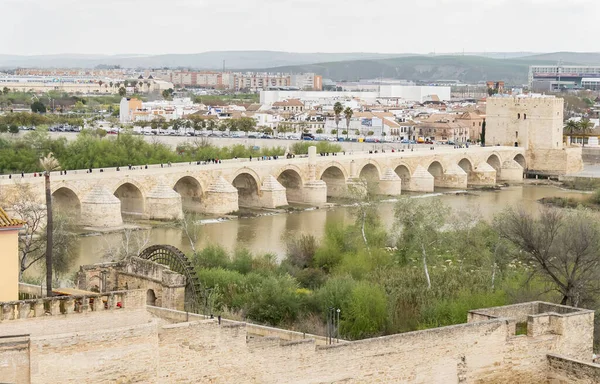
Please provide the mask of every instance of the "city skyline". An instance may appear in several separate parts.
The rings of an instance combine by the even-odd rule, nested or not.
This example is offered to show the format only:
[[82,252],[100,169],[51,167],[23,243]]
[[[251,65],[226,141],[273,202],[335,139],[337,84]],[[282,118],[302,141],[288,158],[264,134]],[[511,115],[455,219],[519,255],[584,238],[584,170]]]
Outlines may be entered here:
[[84,54],[120,55],[127,54],[185,54],[211,51],[260,50],[292,52],[366,52],[400,54],[404,53],[427,54],[433,52],[543,52],[572,51],[587,52],[596,50],[585,37],[598,32],[595,15],[600,11],[600,4],[591,0],[575,0],[568,2],[553,0],[496,0],[475,4],[467,0],[435,0],[427,3],[403,4],[389,0],[375,0],[365,7],[355,0],[344,3],[311,0],[253,1],[226,0],[222,1],[160,0],[135,1],[131,0],[80,1],[60,0],[50,3],[40,0],[4,0],[3,13],[8,16],[0,29],[8,37],[0,48],[0,54],[13,55]]

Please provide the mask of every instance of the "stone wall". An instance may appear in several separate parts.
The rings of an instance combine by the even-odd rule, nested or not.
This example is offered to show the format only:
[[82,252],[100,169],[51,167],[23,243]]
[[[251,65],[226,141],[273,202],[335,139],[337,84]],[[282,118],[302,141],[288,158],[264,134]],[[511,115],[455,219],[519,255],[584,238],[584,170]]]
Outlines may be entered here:
[[[184,276],[173,271],[167,266],[137,257],[131,257],[123,261],[81,266],[78,275],[78,288],[85,290],[94,289],[102,285],[101,273],[106,271],[107,288],[113,290],[125,290],[140,289],[147,294],[145,303],[153,305],[180,310],[184,310],[186,280]],[[147,302],[153,294],[156,300],[152,302]],[[152,290],[152,295],[147,291]]]
[[600,383],[600,365],[581,361],[558,355],[552,354],[547,355],[548,363],[548,384],[593,384]]
[[559,150],[536,150],[527,152],[527,163],[529,166],[529,172],[547,175],[560,175],[576,173],[583,169],[583,163],[581,155],[581,148],[566,148]]
[[[30,361],[31,383],[128,382],[161,383],[194,382],[227,383],[311,383],[334,382],[357,383],[378,382],[429,383],[545,383],[550,376],[557,384],[574,377],[577,383],[591,382],[583,379],[597,374],[596,366],[584,362],[591,360],[591,339],[593,332],[593,312],[539,302],[473,311],[469,316],[470,323],[331,345],[316,345],[314,338],[300,338],[299,333],[229,321],[220,321],[160,308],[142,309],[126,305],[125,309],[6,321],[0,324],[0,336],[30,333]],[[14,366],[26,364],[26,348],[15,353],[14,348],[0,354],[0,361],[10,360]],[[526,316],[530,323],[527,335],[514,335],[514,323]],[[548,359],[547,354],[561,354],[560,359]],[[586,369],[583,376],[578,373],[579,365]],[[515,319],[505,318],[504,314],[513,314]],[[184,319],[193,321],[170,324]],[[8,374],[17,375],[13,368]]]
[[0,336],[0,383],[16,383],[18,384],[30,382],[30,343],[28,334],[21,336]]

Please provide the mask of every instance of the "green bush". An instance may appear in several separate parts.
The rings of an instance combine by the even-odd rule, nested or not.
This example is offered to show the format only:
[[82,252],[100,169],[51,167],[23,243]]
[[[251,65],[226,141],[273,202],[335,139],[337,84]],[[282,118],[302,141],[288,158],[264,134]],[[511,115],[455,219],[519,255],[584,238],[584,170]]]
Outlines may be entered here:
[[320,269],[314,268],[306,268],[298,271],[293,275],[298,281],[302,287],[311,289],[315,289],[319,287],[326,281],[327,277],[324,271]]
[[387,299],[385,291],[380,286],[366,282],[360,282],[352,291],[347,311],[342,315],[342,319],[340,325],[340,331],[343,337],[351,339],[360,339],[380,335],[384,332],[388,318],[387,307]]
[[193,255],[192,261],[196,268],[219,268],[217,267],[226,268],[229,266],[230,262],[229,256],[226,250],[222,247],[218,245],[210,245]]
[[293,321],[298,315],[300,306],[297,294],[298,284],[292,277],[288,275],[282,276],[272,276],[265,278],[259,286],[254,288],[248,295],[248,299],[246,303],[246,312],[248,317],[255,321],[272,325],[276,325]]
[[249,250],[245,248],[237,248],[234,253],[231,262],[231,269],[239,272],[243,274],[247,274],[253,270],[253,256]]
[[350,305],[349,304],[353,290],[357,286],[357,282],[349,276],[343,275],[330,277],[321,288],[315,292],[321,313],[325,314],[329,308],[338,308],[342,310],[344,316]]
[[294,143],[291,149],[292,153],[297,154],[307,154],[310,146],[317,146],[317,153],[328,153],[326,152],[333,153],[342,152],[342,147],[338,144],[333,144],[329,142],[325,141],[311,142],[313,141],[303,141]]
[[317,247],[317,243],[316,238],[312,235],[303,235],[298,238],[289,240],[287,244],[287,255],[286,257],[289,263],[294,266],[300,268],[306,268],[312,265]]
[[212,288],[218,293],[219,301],[215,305],[215,309],[222,309],[223,307],[234,308],[238,308],[241,306],[240,299],[247,289],[246,277],[240,273],[236,271],[227,270],[222,268],[212,268],[208,269],[201,269],[197,270],[198,279],[205,288]]

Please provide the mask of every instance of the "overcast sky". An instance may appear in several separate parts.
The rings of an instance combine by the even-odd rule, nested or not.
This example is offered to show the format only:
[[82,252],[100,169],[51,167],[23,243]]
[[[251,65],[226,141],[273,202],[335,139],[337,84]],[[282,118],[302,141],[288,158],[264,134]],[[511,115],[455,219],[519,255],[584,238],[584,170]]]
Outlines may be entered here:
[[62,53],[107,54],[142,53],[146,54],[193,53],[216,50],[272,50],[296,52],[359,52],[405,53],[452,52],[532,51],[537,52],[564,51],[599,51],[600,0],[347,0],[343,1],[323,0],[0,0],[0,12],[2,16],[0,54],[51,54]]

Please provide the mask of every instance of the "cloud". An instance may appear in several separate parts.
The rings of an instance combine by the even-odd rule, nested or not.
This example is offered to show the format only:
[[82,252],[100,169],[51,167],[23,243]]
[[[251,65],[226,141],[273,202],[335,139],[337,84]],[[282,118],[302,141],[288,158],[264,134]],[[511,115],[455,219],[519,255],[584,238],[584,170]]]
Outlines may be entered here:
[[584,35],[598,33],[596,16],[600,11],[600,2],[589,0],[490,0],[483,2],[468,0],[435,0],[412,2],[393,0],[348,0],[344,2],[328,0],[26,0],[2,0],[3,21],[0,25],[1,36],[11,36],[0,44],[0,54],[96,53],[116,54],[131,53],[192,53],[216,50],[276,50],[306,52],[343,52],[354,51],[400,53],[405,52],[427,53],[434,50],[438,52],[475,51],[589,51],[597,48]]

